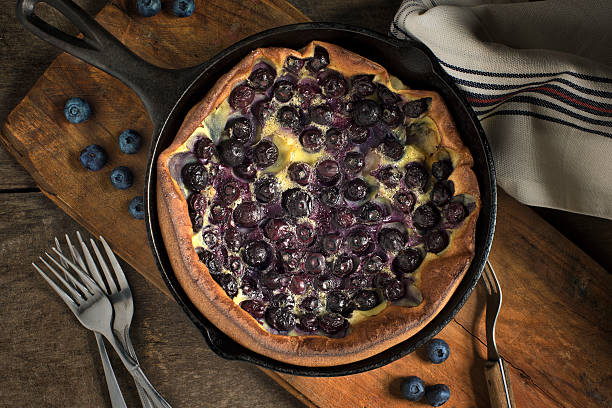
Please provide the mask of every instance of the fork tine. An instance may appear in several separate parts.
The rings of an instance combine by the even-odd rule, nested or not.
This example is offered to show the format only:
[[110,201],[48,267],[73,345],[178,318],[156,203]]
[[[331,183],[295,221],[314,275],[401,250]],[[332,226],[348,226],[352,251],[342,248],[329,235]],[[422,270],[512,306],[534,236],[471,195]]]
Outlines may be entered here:
[[57,285],[54,281],[49,278],[35,263],[31,263],[34,267],[45,280],[60,297],[73,312],[75,311],[78,306],[72,298],[61,289]]
[[485,285],[487,291],[490,295],[492,293],[492,289],[490,280],[489,275],[488,269],[486,263],[485,266],[483,269],[482,275],[483,281]]
[[84,271],[88,271],[88,269],[80,254],[78,252],[75,247],[72,243],[68,235],[69,234],[65,234],[65,238],[74,262],[78,264]]
[[90,252],[82,238],[80,233],[77,230],[77,236],[81,246],[82,251],[84,255],[89,271],[96,281],[103,292],[108,293],[107,287],[103,280],[101,275],[92,257]]
[[127,280],[123,271],[116,257],[110,247],[102,236],[99,236],[99,238],[111,263],[112,268],[115,272],[120,289],[125,289],[129,287]]
[[[86,301],[82,294],[78,292],[75,288],[68,283],[65,278],[60,275],[56,270],[41,257],[38,257],[41,261],[56,277],[69,291],[75,301],[79,303]],[[87,292],[87,288],[84,287],[80,282],[76,282],[67,274],[62,266],[58,264],[53,260],[58,267],[62,268],[65,273],[65,276],[73,282],[78,289],[85,293]]]
[[494,286],[496,291],[500,296],[501,298],[501,288],[497,277],[492,267],[491,263],[487,260],[487,263],[489,267],[491,273],[492,281],[493,281],[495,285]]
[[[101,289],[91,277],[86,273],[82,271],[79,267],[69,260],[60,252],[55,249],[54,250],[78,275],[81,279],[82,283],[86,285],[89,289],[91,294],[95,294],[97,292],[101,291]],[[58,265],[60,265],[47,253],[45,254]],[[62,267],[65,273],[71,274],[69,272]]]
[[93,239],[90,239],[90,242],[98,260],[102,268],[107,281],[109,286],[110,293],[117,293],[117,287],[110,271],[107,264],[97,246],[97,245]]

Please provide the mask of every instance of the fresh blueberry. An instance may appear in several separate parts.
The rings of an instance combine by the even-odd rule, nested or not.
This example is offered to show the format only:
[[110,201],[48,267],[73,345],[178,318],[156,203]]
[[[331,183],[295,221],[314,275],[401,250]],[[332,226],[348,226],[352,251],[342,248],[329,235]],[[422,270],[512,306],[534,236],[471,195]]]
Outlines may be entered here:
[[450,351],[449,345],[443,340],[439,339],[434,339],[427,343],[426,348],[426,353],[429,360],[435,364],[439,364],[445,361],[449,357]]
[[338,227],[343,228],[349,228],[354,224],[355,220],[355,216],[349,208],[344,207],[338,209],[334,214],[332,220]]
[[173,0],[172,11],[174,15],[181,18],[191,16],[195,9],[195,5],[194,0]]
[[450,396],[450,390],[448,386],[443,384],[437,384],[432,386],[426,387],[425,394],[425,398],[430,405],[434,407],[438,407],[444,404],[449,400]]
[[119,136],[118,144],[121,151],[126,154],[134,154],[138,152],[141,146],[142,138],[140,134],[134,130],[128,129],[122,132]]
[[403,380],[400,386],[401,392],[404,397],[405,398],[410,401],[419,401],[425,394],[425,385],[423,381],[418,377],[414,376],[410,376]]
[[132,217],[136,219],[144,219],[145,214],[144,211],[144,200],[142,196],[136,196],[130,201],[129,206],[129,212]]
[[161,9],[161,0],[137,0],[137,10],[140,15],[144,17],[150,17],[156,15]]
[[315,236],[315,232],[312,226],[308,223],[304,223],[296,226],[296,236],[299,243],[306,246],[310,245],[314,240]]
[[133,175],[131,171],[128,167],[120,166],[113,169],[110,175],[111,184],[116,188],[122,190],[127,189],[132,186],[133,182]]
[[77,124],[85,121],[89,118],[91,114],[91,110],[90,106],[87,101],[81,98],[75,97],[67,100],[64,107],[64,113],[67,120],[71,123]]
[[100,145],[92,144],[83,149],[80,154],[80,162],[84,168],[93,171],[97,171],[101,169],[107,162],[108,158],[107,154],[104,149]]
[[284,106],[279,109],[277,114],[278,120],[283,127],[289,128],[297,131],[300,127],[300,114],[296,107],[290,106]]

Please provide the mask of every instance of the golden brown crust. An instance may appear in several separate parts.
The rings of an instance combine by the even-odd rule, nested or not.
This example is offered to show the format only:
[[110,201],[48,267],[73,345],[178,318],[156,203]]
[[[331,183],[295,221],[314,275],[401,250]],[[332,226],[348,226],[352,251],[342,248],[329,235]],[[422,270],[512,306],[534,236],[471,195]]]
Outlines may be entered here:
[[[474,253],[474,230],[480,206],[478,183],[472,169],[472,157],[461,141],[450,115],[441,97],[436,92],[393,89],[389,75],[383,67],[353,53],[328,43],[313,42],[300,52],[281,48],[256,49],[219,80],[202,101],[189,112],[174,141],[160,156],[158,162],[158,212],[163,238],[177,279],[194,305],[217,327],[240,344],[258,353],[283,362],[307,366],[333,366],[357,361],[374,355],[412,336],[426,325],[445,305],[466,272]],[[343,338],[334,339],[321,336],[288,336],[271,334],[265,330],[247,313],[235,304],[213,280],[206,267],[198,258],[192,243],[192,229],[186,202],[178,185],[171,177],[168,162],[173,153],[185,142],[219,104],[227,98],[235,84],[247,78],[256,62],[262,59],[280,67],[288,55],[303,58],[312,54],[316,44],[322,45],[328,50],[331,62],[330,67],[350,76],[357,74],[374,74],[376,81],[384,84],[394,91],[414,99],[428,97],[432,99],[428,115],[436,124],[440,137],[439,146],[450,151],[455,168],[449,179],[454,182],[456,194],[467,194],[475,199],[475,208],[451,236],[451,244],[438,255],[429,253],[419,269],[419,284],[424,300],[418,307],[389,306],[383,312],[351,327],[351,331]]]

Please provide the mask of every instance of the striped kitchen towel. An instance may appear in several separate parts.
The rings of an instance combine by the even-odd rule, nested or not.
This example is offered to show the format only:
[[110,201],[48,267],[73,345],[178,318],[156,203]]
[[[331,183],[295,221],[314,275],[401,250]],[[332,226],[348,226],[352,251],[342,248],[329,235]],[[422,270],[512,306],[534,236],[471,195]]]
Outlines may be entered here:
[[450,0],[404,0],[391,26],[391,34],[401,39],[416,39],[430,48],[446,71],[462,91],[479,118],[493,150],[499,185],[512,196],[526,204],[554,208],[612,219],[612,0],[552,0],[536,1]]

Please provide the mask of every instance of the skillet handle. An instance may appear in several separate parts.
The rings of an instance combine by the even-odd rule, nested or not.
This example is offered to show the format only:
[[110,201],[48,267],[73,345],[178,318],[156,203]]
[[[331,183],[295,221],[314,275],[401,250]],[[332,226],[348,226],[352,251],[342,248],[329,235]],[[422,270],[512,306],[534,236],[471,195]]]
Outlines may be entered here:
[[[128,49],[116,38],[71,0],[17,0],[16,13],[18,20],[29,30],[42,39],[119,79],[135,91],[143,102],[157,129],[181,95],[194,78],[199,69],[195,67],[182,70],[171,70],[155,66],[143,60]],[[82,32],[84,38],[78,38],[64,32],[49,24],[36,15],[35,6],[41,1],[60,12]]]

